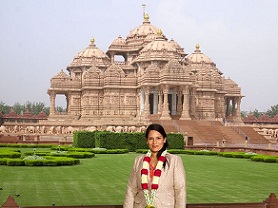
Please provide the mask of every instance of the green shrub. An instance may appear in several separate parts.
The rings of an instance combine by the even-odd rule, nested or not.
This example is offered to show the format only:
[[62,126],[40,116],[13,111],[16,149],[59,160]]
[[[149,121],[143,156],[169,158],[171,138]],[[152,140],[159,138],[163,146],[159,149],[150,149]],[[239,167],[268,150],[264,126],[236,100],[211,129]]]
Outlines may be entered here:
[[[69,152],[66,154],[61,156],[73,158],[91,158],[95,156],[95,155],[94,153],[86,152]],[[52,154],[54,157],[54,155],[57,156],[60,154]]]
[[127,149],[110,149],[112,150],[107,150],[107,154],[122,154],[127,153],[130,151]]
[[201,151],[203,150],[199,151],[202,152],[203,155],[212,156],[218,155],[218,152],[212,151],[203,151],[205,150]]
[[58,158],[54,161],[56,161],[58,166],[67,165],[73,165],[80,164],[80,160],[75,159],[73,158],[69,158],[62,157]]
[[24,161],[26,166],[43,166],[44,163],[42,162],[45,160],[26,160]]
[[148,149],[138,149],[137,148],[136,153],[140,153],[145,154],[148,152]]
[[46,156],[44,160],[25,160],[25,165],[28,166],[56,166],[69,165],[73,165],[80,164],[80,160],[72,158],[62,157],[58,157]]
[[[96,148],[117,149],[127,149],[132,152],[134,152],[138,149],[148,149],[145,138],[145,133],[141,132],[127,133],[128,132],[119,133],[115,133],[107,131],[96,131],[92,132],[86,131],[76,131],[74,134],[73,146],[79,148],[91,148],[98,147]],[[182,134],[170,133],[167,136],[169,148],[174,149],[183,149],[184,145],[184,139]]]
[[58,164],[58,162],[54,160],[43,160],[42,163],[43,161],[43,166],[57,166]]
[[94,153],[93,149],[91,148],[77,148],[73,147],[75,148],[68,148],[67,151],[78,152],[89,152]]
[[7,165],[10,166],[24,166],[25,164],[23,160],[21,159],[7,159],[6,162]]
[[27,151],[29,152],[24,152],[24,155],[29,156],[36,155],[41,156],[45,156],[51,152],[49,151],[36,151],[34,155],[34,151]]
[[175,154],[182,154],[182,151],[179,149],[170,149],[166,151],[170,152],[168,153]]
[[7,159],[5,158],[0,158],[0,165],[7,165]]
[[4,150],[0,151],[0,158],[20,158],[21,157],[21,153],[9,150],[3,151]]
[[278,156],[274,156],[262,155],[255,155],[257,156],[253,156],[251,159],[252,161],[261,162],[274,163],[278,162]]
[[51,150],[63,151],[67,151],[72,148],[71,146],[59,145],[55,146],[53,146],[52,145]]
[[95,139],[98,135],[98,131],[92,131],[94,132],[88,131],[76,131],[74,132],[73,141],[73,146],[75,147],[90,148],[95,147]]

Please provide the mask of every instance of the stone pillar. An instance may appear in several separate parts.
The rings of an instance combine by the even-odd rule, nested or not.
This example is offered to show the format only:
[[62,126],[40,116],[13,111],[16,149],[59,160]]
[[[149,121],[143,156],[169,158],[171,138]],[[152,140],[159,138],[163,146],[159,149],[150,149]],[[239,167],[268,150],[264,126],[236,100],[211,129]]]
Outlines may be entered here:
[[239,96],[237,99],[237,104],[236,115],[237,119],[241,119],[241,114],[240,109],[241,99]]
[[182,92],[180,91],[178,91],[177,97],[178,95],[177,100],[177,114],[180,115],[181,115],[182,111]]
[[196,109],[196,96],[195,98],[196,94],[196,88],[193,87],[191,90],[190,97],[190,108],[189,106],[190,111],[190,115],[193,117],[195,117]]
[[169,114],[169,110],[168,95],[169,89],[167,85],[166,85],[163,90],[164,98],[163,106],[162,110],[162,114],[160,118],[160,119],[167,120],[171,120],[171,118]]
[[230,114],[229,115],[229,110],[230,98],[228,97],[227,96],[225,105],[226,107],[226,111],[225,115],[226,113],[226,118],[228,118]]
[[145,98],[144,93],[145,95],[144,90],[145,89],[141,88],[140,93],[140,115],[141,115],[143,111],[144,113],[145,103]]
[[55,113],[55,103],[56,93],[52,92],[50,94],[50,115],[54,115]]
[[149,116],[150,112],[150,106],[149,97],[150,91],[149,93],[149,88],[145,88],[145,105],[144,112],[144,116]]
[[220,101],[220,107],[221,111],[220,109],[221,115],[222,119],[223,118],[227,117],[225,115],[225,100],[224,96],[221,96]]
[[160,116],[162,114],[162,110],[163,98],[162,100],[163,96],[162,91],[160,90],[158,91],[159,95],[158,93],[159,98],[158,105],[158,112],[157,112]]
[[154,98],[153,103],[153,114],[157,114],[158,112],[158,93],[156,90],[154,93],[153,100]]
[[69,92],[66,96],[66,100],[67,104],[66,103],[67,109],[67,113],[70,113],[71,111],[71,106],[70,102],[71,98],[71,94]]
[[232,101],[232,113],[233,119],[236,118],[236,106],[235,108],[236,104],[236,98],[233,98]]
[[184,94],[183,106],[182,113],[180,119],[181,120],[190,120],[189,109],[189,91],[188,86],[185,86],[182,90],[183,96]]
[[174,92],[172,94],[172,102],[171,111],[171,115],[176,115],[177,113],[177,94],[178,93]]

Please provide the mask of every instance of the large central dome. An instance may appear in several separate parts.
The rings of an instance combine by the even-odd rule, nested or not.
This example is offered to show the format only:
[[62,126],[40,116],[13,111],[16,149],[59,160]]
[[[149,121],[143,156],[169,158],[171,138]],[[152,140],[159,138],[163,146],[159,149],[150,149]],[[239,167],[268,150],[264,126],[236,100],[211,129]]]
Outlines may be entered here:
[[[147,41],[148,42],[150,42],[156,39],[159,29],[151,24],[149,20],[149,15],[147,14],[145,14],[143,24],[139,26],[132,30],[131,31],[127,36],[126,39],[127,44],[137,45],[138,43],[141,44]],[[167,38],[165,37],[164,37],[165,39]]]
[[157,34],[157,33],[159,29],[154,26],[150,24],[149,17],[149,16],[147,13],[144,18],[144,20],[143,24],[139,26],[132,30],[131,31],[127,37],[128,38],[132,38],[136,36],[146,36],[150,34]]

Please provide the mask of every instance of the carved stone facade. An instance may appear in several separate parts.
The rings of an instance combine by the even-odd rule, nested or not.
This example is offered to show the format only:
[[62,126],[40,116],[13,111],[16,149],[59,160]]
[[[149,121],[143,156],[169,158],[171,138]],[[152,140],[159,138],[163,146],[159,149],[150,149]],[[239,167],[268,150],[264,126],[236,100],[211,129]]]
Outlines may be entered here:
[[[181,46],[173,40],[168,40],[161,30],[152,25],[149,20],[147,13],[144,18],[143,24],[132,30],[125,39],[120,36],[113,41],[105,53],[96,47],[94,39],[92,37],[90,45],[75,56],[72,62],[67,68],[68,74],[62,70],[50,80],[51,84],[48,93],[50,97],[50,111],[49,122],[54,121],[73,122],[82,124],[99,125],[130,125],[147,124],[151,115],[164,120],[178,119],[183,120],[197,119],[202,120],[214,120],[241,121],[240,110],[240,104],[242,97],[241,90],[237,84],[229,78],[225,78],[209,57],[202,53],[198,44],[194,52],[190,55],[186,54]],[[66,113],[61,114],[55,111],[55,100],[57,95],[65,95],[67,106]],[[117,61],[117,57],[121,57],[123,61]]]

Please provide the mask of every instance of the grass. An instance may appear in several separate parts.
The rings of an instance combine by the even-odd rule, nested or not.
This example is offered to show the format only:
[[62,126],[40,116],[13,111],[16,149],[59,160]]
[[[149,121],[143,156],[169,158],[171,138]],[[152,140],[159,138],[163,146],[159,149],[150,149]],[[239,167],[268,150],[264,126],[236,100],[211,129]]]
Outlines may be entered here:
[[[13,196],[18,204],[22,206],[51,206],[54,202],[56,206],[71,205],[110,205],[123,204],[125,193],[127,183],[134,159],[139,154],[131,153],[130,154],[114,155],[108,155],[102,154],[90,159],[82,159],[80,165],[73,166],[51,167],[18,167],[0,166],[0,187],[4,188],[0,192],[0,206],[4,203],[9,195]],[[230,202],[261,202],[267,198],[271,192],[278,194],[278,164],[253,162],[245,159],[226,158],[214,156],[180,155],[183,159],[187,177],[187,203],[207,203]],[[15,194],[21,194],[17,198]]]

